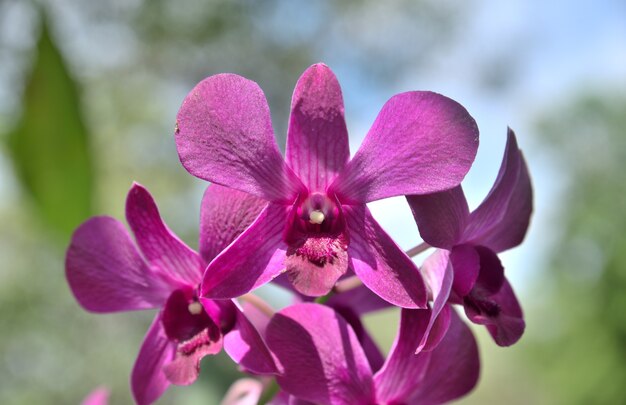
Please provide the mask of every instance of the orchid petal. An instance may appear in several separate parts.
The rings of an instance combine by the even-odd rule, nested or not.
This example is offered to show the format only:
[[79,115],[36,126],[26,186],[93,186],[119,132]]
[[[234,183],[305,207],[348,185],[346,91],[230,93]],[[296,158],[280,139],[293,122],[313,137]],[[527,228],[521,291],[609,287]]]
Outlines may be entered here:
[[150,404],[156,401],[160,397],[170,384],[163,371],[163,367],[175,358],[176,344],[169,341],[162,326],[161,319],[161,314],[157,314],[145,337],[133,369],[131,377],[131,387],[134,399],[138,405]]
[[532,187],[527,167],[523,155],[520,155],[520,172],[514,189],[509,202],[507,211],[502,221],[495,226],[488,232],[482,235],[479,242],[497,252],[501,252],[512,248],[522,243],[528,229],[533,208],[533,204]]
[[388,308],[393,305],[384,300],[364,285],[360,285],[347,291],[332,295],[326,303],[326,305],[336,308],[343,307],[349,308],[359,316],[386,308]]
[[466,241],[470,240],[489,247],[497,252],[503,251],[518,245],[522,242],[528,227],[532,210],[532,190],[528,170],[512,130],[509,129],[505,151],[499,172],[494,185],[485,199],[470,215],[467,228],[464,237]]
[[177,124],[175,136],[178,153],[182,164],[194,176],[256,195],[270,201],[292,202],[303,187],[300,181],[283,160],[274,138],[269,109],[266,98],[257,84],[242,77],[232,74],[220,74],[207,78],[198,84],[186,97],[177,116]]
[[406,197],[418,227],[419,232],[423,240],[432,246],[449,250],[460,241],[465,228],[467,219],[469,215],[469,210],[467,201],[460,185],[449,190],[431,194],[423,195],[411,195]]
[[499,291],[495,294],[487,298],[490,302],[497,306],[497,313],[492,315],[483,312],[479,313],[474,310],[472,306],[466,306],[465,311],[468,317],[472,322],[485,325],[496,343],[500,346],[510,346],[517,342],[523,334],[525,327],[522,310],[509,282],[505,279]]
[[267,329],[267,343],[284,368],[284,374],[276,377],[279,384],[283,390],[299,398],[319,404],[370,404],[374,402],[373,384],[370,366],[353,330],[342,317],[330,308],[316,304],[298,304],[283,309],[273,317]]
[[261,302],[255,302],[255,304],[250,303],[247,299],[242,299],[238,303],[247,320],[256,330],[260,336],[265,336],[265,332],[273,314],[274,310],[264,301],[257,296],[254,297]]
[[192,339],[197,339],[200,335],[202,340],[206,340],[214,338],[217,339],[195,347],[191,353],[181,351],[180,346],[187,342],[180,343],[174,360],[164,366],[163,371],[167,378],[172,384],[181,385],[190,385],[196,381],[200,372],[200,365],[203,358],[208,355],[214,355],[220,352],[223,346],[223,342],[221,332],[212,336],[211,332],[205,330]]
[[476,246],[475,249],[479,256],[480,260],[480,271],[472,293],[478,292],[483,295],[489,295],[496,294],[500,289],[505,280],[504,269],[500,260],[495,252],[483,246]]
[[431,331],[435,325],[440,313],[447,302],[453,285],[454,274],[452,266],[450,262],[449,251],[443,250],[438,250],[427,258],[422,266],[422,272],[429,286],[433,296],[433,306],[429,322],[426,331],[417,348],[416,353],[423,351],[430,351],[438,344],[446,330],[448,321],[445,317],[440,320],[443,324],[440,323],[431,336]]
[[241,378],[243,379],[236,380],[230,387],[219,405],[257,405],[258,401],[261,397],[263,390],[263,385],[261,381],[250,378]]
[[370,366],[373,372],[376,372],[381,369],[385,361],[385,359],[380,349],[372,337],[365,328],[363,334],[360,338],[360,342],[364,352],[368,360]]
[[348,135],[344,115],[344,105],[340,86],[333,72],[325,64],[316,64],[307,69],[299,79],[293,95],[288,133],[287,137],[286,158],[287,163],[311,191],[325,192],[327,187],[337,174],[345,165],[349,158],[349,150]]
[[95,312],[112,312],[153,308],[162,306],[173,289],[161,276],[148,266],[142,258],[122,223],[112,217],[94,217],[82,224],[74,233],[66,255],[66,276],[70,287],[77,300],[85,309]]
[[430,317],[430,310],[416,310],[402,309],[399,331],[386,362],[378,373],[374,377],[378,402],[385,403],[404,403],[403,399],[418,386],[423,378],[428,365],[430,354],[425,352],[415,356],[415,341],[420,341],[425,334]]
[[237,307],[235,326],[224,337],[224,348],[227,354],[240,366],[249,371],[256,374],[277,374],[278,370],[270,352],[258,331],[242,312]]
[[364,203],[397,195],[427,194],[445,190],[457,186],[467,173],[475,157],[478,145],[478,129],[474,120],[460,104],[444,96],[430,92],[407,92],[392,97],[384,106],[355,156],[335,179],[331,187],[343,204]]
[[266,405],[317,405],[313,403],[308,401],[306,401],[291,395],[283,391],[279,391]]
[[[363,349],[372,370],[375,371],[381,368],[385,360],[381,351],[364,326],[357,311],[357,307],[353,307],[338,305],[333,305],[330,300],[325,303],[332,308],[347,321],[354,331],[360,344]],[[370,295],[374,295],[371,291]]]
[[427,293],[425,284],[416,266],[411,260],[395,243],[379,225],[365,206],[344,206],[350,241],[348,252],[354,271],[364,284],[375,293],[385,300],[397,306],[408,308],[425,308],[427,304]]
[[247,228],[256,218],[267,202],[251,194],[213,184],[206,189],[201,204],[199,248],[201,255],[208,264]]
[[451,315],[452,309],[450,305],[445,305],[434,320],[433,324],[429,326],[428,335],[426,336],[422,350],[426,352],[434,350],[442,341],[446,334],[451,322]]
[[454,310],[450,311],[452,316],[450,326],[442,342],[430,353],[431,357],[425,375],[420,384],[403,402],[410,404],[417,403],[421,405],[431,405],[447,403],[466,394],[474,388],[478,380],[480,366],[477,343],[471,331],[460,319]]
[[107,405],[109,396],[109,390],[103,387],[99,387],[88,394],[88,396],[82,401],[81,405]]
[[236,318],[236,305],[230,300],[213,300],[201,297],[197,298],[207,315],[220,330],[230,330],[234,325]]
[[[345,235],[331,236],[324,236],[312,236],[294,243],[290,243],[285,262],[286,272],[290,283],[296,291],[306,296],[324,296],[330,292],[339,278],[346,273],[349,265]],[[320,256],[324,259],[319,260]]]
[[126,218],[135,236],[137,244],[150,264],[181,284],[196,285],[200,280],[205,264],[200,256],[169,230],[161,218],[155,202],[148,190],[138,183],[134,183],[129,191],[126,202]]
[[270,203],[261,213],[252,225],[245,231],[225,250],[210,263],[205,273],[201,289],[202,295],[208,298],[218,299],[233,298],[240,296],[270,281],[284,270],[284,264],[287,247],[283,239],[288,213],[291,207],[277,204]]
[[480,273],[481,259],[480,255],[474,246],[467,244],[454,246],[450,254],[450,258],[454,271],[453,291],[460,297],[462,297],[470,293],[476,282]]

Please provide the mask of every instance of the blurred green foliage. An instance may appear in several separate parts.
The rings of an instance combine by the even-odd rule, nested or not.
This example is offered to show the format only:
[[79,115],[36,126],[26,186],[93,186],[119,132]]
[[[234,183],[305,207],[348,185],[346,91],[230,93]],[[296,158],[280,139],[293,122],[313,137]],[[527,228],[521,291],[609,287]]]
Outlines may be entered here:
[[547,145],[552,148],[560,167],[570,180],[559,203],[559,238],[553,251],[551,271],[546,274],[546,283],[538,290],[548,295],[545,317],[536,319],[542,324],[543,340],[534,345],[535,357],[532,362],[552,403],[575,404],[617,404],[626,402],[626,275],[626,135],[626,98],[609,94],[584,95],[544,117],[539,126]]
[[78,224],[91,214],[93,177],[92,158],[89,147],[89,135],[82,116],[78,89],[68,72],[65,62],[51,38],[44,18],[36,50],[35,61],[22,98],[23,109],[21,117],[12,133],[8,137],[8,148],[21,184],[33,202],[37,213],[52,228],[68,236]]

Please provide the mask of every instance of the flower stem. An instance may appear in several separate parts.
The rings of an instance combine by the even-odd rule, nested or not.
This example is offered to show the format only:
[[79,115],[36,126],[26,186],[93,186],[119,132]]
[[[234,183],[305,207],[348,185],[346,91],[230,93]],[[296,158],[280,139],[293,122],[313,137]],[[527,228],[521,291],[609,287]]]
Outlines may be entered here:
[[315,303],[321,304],[325,304],[334,294],[333,290],[326,295],[319,297],[315,299]]
[[422,242],[422,243],[410,249],[405,252],[409,257],[413,257],[423,252],[432,247],[428,244],[424,242]]
[[253,294],[249,293],[239,297],[240,300],[247,302],[255,307],[266,315],[271,318],[275,313],[274,309],[269,306],[264,300]]

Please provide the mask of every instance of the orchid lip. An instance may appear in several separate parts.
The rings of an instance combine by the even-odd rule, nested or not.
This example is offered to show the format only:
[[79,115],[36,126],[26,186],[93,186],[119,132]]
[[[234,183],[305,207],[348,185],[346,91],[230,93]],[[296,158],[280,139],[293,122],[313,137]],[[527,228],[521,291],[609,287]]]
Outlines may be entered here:
[[348,265],[347,249],[349,242],[349,237],[340,203],[326,194],[316,192],[299,199],[293,206],[286,230],[285,241],[288,245],[287,256],[285,263],[289,278],[293,285],[300,293],[311,296],[319,296],[327,294],[332,288],[339,277],[347,271]]

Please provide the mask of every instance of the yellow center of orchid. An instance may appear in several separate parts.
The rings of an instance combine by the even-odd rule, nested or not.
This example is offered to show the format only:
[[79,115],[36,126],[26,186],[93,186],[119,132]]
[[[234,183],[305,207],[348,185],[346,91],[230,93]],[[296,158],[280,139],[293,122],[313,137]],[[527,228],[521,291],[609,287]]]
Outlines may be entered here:
[[193,315],[198,315],[202,313],[203,309],[202,305],[199,302],[195,301],[188,305],[188,311]]
[[319,210],[313,210],[309,215],[309,222],[312,224],[322,224],[325,218],[325,216],[323,212]]

